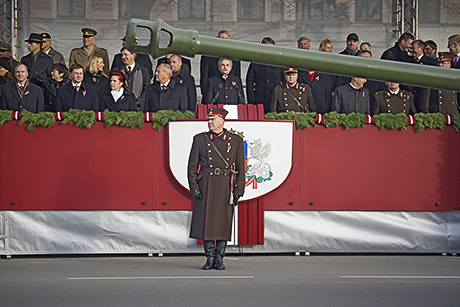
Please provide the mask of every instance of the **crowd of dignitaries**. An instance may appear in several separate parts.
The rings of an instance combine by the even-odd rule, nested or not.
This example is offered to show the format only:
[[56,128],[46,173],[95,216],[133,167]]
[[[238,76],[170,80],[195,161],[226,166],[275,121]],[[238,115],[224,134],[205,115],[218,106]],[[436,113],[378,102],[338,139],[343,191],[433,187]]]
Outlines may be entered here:
[[[169,54],[157,60],[155,68],[149,55],[132,52],[126,48],[123,37],[121,51],[114,56],[110,66],[107,50],[96,45],[97,30],[89,28],[82,28],[82,47],[71,49],[68,69],[63,55],[52,47],[52,36],[48,33],[31,33],[26,41],[29,53],[17,61],[11,55],[11,46],[6,42],[0,42],[0,108],[17,111],[24,109],[33,112],[47,111],[51,112],[64,111],[68,109],[154,112],[165,109],[184,111],[195,111],[198,101],[195,80],[191,73],[191,61],[176,54]],[[323,114],[333,111],[347,114],[354,113],[373,114],[386,113],[396,114],[400,113],[413,114],[419,112],[440,112],[446,114],[458,114],[460,96],[458,92],[399,84],[392,80],[382,81],[368,80],[360,76],[345,77],[306,69],[284,68],[264,64],[250,63],[246,76],[246,91],[244,91],[241,75],[241,62],[236,59],[214,57],[202,55],[200,62],[200,86],[202,104],[263,104],[265,112],[315,112]],[[428,65],[446,68],[460,68],[460,35],[453,35],[448,38],[448,52],[439,52],[436,42],[417,40],[411,33],[403,33],[393,47],[382,52],[381,59],[409,63],[416,65]],[[372,57],[372,45],[367,42],[360,42],[357,33],[351,33],[346,37],[345,49],[338,53],[345,56]],[[305,50],[311,50],[311,39],[302,35],[297,41],[297,48]],[[319,51],[333,53],[334,46],[332,40],[324,39],[319,46]],[[223,30],[216,35],[222,39],[230,39],[230,32]],[[266,36],[260,43],[274,46],[276,41]]]

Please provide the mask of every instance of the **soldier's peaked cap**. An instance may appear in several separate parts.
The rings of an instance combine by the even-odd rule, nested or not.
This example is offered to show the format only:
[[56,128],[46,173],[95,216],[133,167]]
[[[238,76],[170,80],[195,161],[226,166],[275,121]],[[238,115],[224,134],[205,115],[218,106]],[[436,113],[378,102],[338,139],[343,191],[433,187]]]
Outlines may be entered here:
[[225,118],[228,113],[228,111],[222,108],[211,108],[209,111],[208,116],[207,114],[207,119],[213,119],[217,117],[221,117],[221,118],[225,119]]
[[298,73],[298,70],[295,68],[286,68],[284,71],[285,74],[294,73]]
[[449,52],[439,52],[438,55],[437,61],[440,62],[448,61],[452,61],[453,57],[453,54]]
[[97,35],[97,31],[95,29],[89,28],[82,28],[81,30],[83,34],[83,37],[91,37]]

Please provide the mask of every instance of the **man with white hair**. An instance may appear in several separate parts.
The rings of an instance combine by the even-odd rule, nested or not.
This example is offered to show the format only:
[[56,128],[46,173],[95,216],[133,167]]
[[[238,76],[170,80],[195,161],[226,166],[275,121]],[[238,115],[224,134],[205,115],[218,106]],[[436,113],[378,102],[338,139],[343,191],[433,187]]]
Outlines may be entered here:
[[169,64],[164,63],[157,66],[155,74],[155,78],[156,82],[148,86],[146,91],[144,112],[156,112],[160,110],[170,109],[171,110],[178,110],[183,112],[187,110],[188,106],[187,90],[185,86],[176,82],[172,79],[173,71]]

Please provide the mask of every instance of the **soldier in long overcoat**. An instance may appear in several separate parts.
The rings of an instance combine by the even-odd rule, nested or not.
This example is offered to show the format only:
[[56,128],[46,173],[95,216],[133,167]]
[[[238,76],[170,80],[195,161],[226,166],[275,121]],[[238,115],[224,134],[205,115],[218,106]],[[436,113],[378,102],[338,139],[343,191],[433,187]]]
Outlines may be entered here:
[[191,193],[194,197],[194,202],[190,234],[191,238],[202,240],[207,260],[202,269],[207,270],[214,268],[220,270],[226,269],[223,263],[227,241],[231,240],[232,220],[234,209],[233,205],[237,205],[239,197],[243,196],[245,184],[245,171],[243,139],[238,135],[234,134],[223,128],[225,117],[228,112],[221,108],[215,108],[210,110],[207,118],[210,131],[195,135],[193,141],[188,164],[188,179]]

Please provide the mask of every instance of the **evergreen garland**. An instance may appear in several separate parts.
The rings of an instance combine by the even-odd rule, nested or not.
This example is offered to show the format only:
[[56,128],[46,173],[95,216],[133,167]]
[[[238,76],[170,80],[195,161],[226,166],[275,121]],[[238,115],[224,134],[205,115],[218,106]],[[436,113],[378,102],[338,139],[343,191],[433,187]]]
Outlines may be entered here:
[[142,128],[144,123],[143,112],[126,111],[122,111],[118,112],[106,110],[104,112],[104,120],[106,124],[106,128],[107,128],[113,125],[117,125],[123,127],[138,128]]
[[56,121],[54,115],[54,113],[49,112],[45,112],[33,113],[23,109],[21,112],[21,117],[19,123],[21,125],[27,123],[27,130],[30,131],[35,131],[35,127],[39,126],[43,126],[48,128],[52,127],[55,123]]
[[326,128],[337,127],[343,123],[346,115],[341,113],[338,113],[334,111],[323,115],[325,116],[324,117],[324,125]]
[[459,114],[453,115],[454,120],[453,123],[453,127],[456,132],[460,132],[460,112]]
[[446,125],[445,124],[445,117],[443,114],[439,113],[427,113],[429,114],[421,113],[416,113],[415,116],[416,121],[414,125],[414,131],[417,132],[422,130],[426,128],[443,130]]
[[162,127],[166,125],[168,122],[183,119],[192,119],[196,118],[195,113],[194,113],[190,111],[185,111],[183,114],[181,111],[167,110],[162,110],[155,112],[152,116],[153,128],[157,130],[158,131],[160,131]]
[[406,130],[407,124],[407,115],[404,113],[400,113],[395,115],[391,114],[379,114],[374,116],[374,123],[378,128],[382,130],[382,129],[386,128],[390,130]]
[[89,128],[95,124],[96,122],[95,116],[95,112],[93,111],[70,109],[69,111],[65,112],[64,113],[64,118],[62,122],[62,124],[73,124],[78,127],[85,128]]
[[310,113],[288,112],[283,112],[279,113],[276,112],[272,113],[267,113],[265,116],[266,119],[287,120],[294,120],[295,122],[296,129],[303,129],[307,128],[311,126],[316,126],[316,113],[310,112]]
[[[104,110],[104,119],[107,128],[113,125],[134,128],[142,128],[144,121],[144,114],[141,112],[125,111],[117,112]],[[335,112],[324,114],[324,120],[323,125],[328,128],[342,126],[346,129],[366,126],[366,115],[357,113],[352,113],[348,115]],[[317,125],[316,120],[316,113],[312,112],[308,113],[288,112],[279,113],[275,112],[265,114],[265,119],[276,120],[293,120],[297,129],[303,129]],[[19,124],[28,123],[27,130],[31,131],[35,131],[35,127],[40,126],[50,127],[54,125],[56,121],[53,113],[48,112],[32,113],[26,110],[22,110]],[[414,130],[416,132],[426,129],[438,129],[442,130],[446,127],[445,120],[445,115],[440,113],[418,113],[414,115],[415,119]],[[162,127],[171,121],[183,119],[192,119],[196,118],[195,112],[187,111],[183,112],[170,110],[162,110],[152,114],[152,127],[160,132]],[[391,114],[379,114],[374,116],[374,123],[379,129],[402,130],[407,130],[407,116],[403,113],[395,115]],[[72,109],[64,113],[63,124],[74,124],[78,127],[89,128],[97,122],[95,118],[95,111],[78,110]],[[6,122],[12,121],[13,110],[0,110],[0,127]],[[460,132],[460,113],[453,116],[453,128],[456,132]]]
[[6,122],[12,121],[12,111],[8,110],[0,110],[0,127]]

